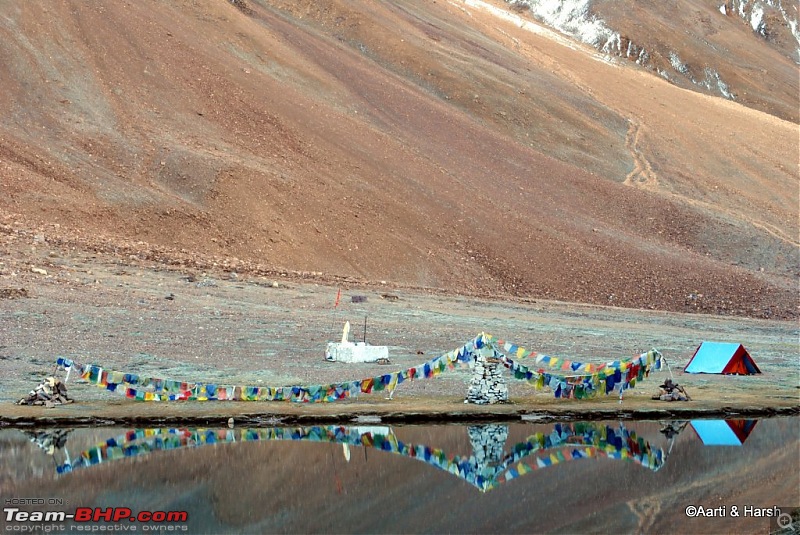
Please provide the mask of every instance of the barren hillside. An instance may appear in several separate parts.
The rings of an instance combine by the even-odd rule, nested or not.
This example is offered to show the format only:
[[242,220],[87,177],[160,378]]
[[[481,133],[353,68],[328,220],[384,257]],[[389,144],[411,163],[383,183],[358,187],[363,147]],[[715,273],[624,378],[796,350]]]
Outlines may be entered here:
[[[596,15],[647,50],[678,50],[678,65],[700,74],[713,69],[737,98],[659,73],[654,61],[644,65],[540,26],[532,9],[502,2],[446,1],[191,0],[96,3],[62,0],[0,3],[0,232],[7,238],[22,231],[54,233],[75,243],[133,243],[145,254],[150,249],[232,257],[241,266],[256,264],[485,294],[498,293],[624,306],[772,317],[797,317],[798,237],[798,68],[787,22],[771,18],[772,41],[749,24],[705,2],[676,1],[679,18],[656,2],[601,2]],[[4,244],[3,256],[22,253]],[[5,263],[0,275],[13,276]]]

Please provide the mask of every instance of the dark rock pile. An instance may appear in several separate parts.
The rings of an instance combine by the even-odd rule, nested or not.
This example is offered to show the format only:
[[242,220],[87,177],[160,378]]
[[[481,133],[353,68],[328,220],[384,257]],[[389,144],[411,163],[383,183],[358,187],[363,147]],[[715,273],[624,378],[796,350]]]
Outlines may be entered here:
[[24,398],[20,399],[16,404],[23,405],[35,405],[48,407],[48,408],[73,402],[73,400],[68,397],[66,385],[61,381],[53,377],[48,377]]

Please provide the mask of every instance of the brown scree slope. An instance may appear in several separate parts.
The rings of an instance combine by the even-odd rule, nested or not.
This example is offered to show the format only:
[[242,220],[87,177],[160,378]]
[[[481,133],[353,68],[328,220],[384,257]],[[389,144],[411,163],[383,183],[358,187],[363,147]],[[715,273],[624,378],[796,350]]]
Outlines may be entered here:
[[[797,317],[798,235],[798,124],[737,103],[680,88],[629,63],[601,61],[594,50],[538,34],[458,1],[202,1],[89,3],[61,0],[46,3],[10,2],[0,6],[0,215],[17,224],[57,223],[77,237],[136,241],[206,254],[226,255],[267,265],[487,294],[498,293],[624,306],[776,317]],[[734,36],[753,50],[763,46],[746,26],[724,17],[712,21],[732,43]],[[797,72],[790,59],[768,51],[746,57],[782,62],[780,72]],[[781,81],[782,92],[767,96],[789,109],[785,88],[798,80]],[[638,10],[638,16],[667,17],[663,10]]]

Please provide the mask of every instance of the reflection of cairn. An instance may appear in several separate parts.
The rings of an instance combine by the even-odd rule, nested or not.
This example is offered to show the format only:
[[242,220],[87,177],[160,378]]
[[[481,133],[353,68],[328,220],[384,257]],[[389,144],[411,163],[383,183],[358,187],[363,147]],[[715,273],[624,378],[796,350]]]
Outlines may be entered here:
[[467,397],[464,403],[483,404],[487,404],[504,403],[508,402],[508,390],[501,373],[500,360],[494,357],[486,357],[479,352],[475,356],[473,371],[473,375],[470,383]]
[[477,467],[484,467],[501,462],[504,456],[504,448],[508,435],[508,426],[499,424],[489,424],[485,425],[470,426],[468,429],[468,435],[472,446],[473,454]]
[[19,400],[17,404],[24,405],[34,405],[45,406],[49,408],[57,405],[70,403],[74,400],[68,398],[65,384],[61,381],[52,377],[47,377],[43,382],[30,392],[28,396]]
[[62,449],[66,444],[68,435],[71,430],[54,430],[52,431],[27,431],[31,441],[43,450],[49,455],[53,455],[56,449]]

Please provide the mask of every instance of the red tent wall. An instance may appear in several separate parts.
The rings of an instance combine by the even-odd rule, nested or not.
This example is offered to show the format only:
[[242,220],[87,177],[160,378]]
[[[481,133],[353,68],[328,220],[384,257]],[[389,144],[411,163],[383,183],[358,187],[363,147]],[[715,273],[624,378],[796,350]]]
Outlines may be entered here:
[[727,365],[726,365],[721,374],[737,374],[744,375],[761,372],[746,350],[741,344],[739,346]]

